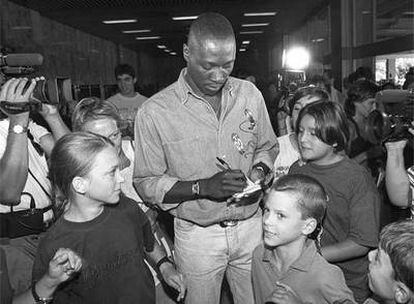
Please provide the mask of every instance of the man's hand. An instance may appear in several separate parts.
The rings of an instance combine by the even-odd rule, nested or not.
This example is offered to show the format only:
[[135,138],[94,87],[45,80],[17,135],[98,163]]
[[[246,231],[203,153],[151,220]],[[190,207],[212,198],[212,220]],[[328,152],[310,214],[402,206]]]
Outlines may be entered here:
[[42,106],[40,111],[38,112],[44,117],[60,114],[59,113],[57,107],[53,105],[42,103]]
[[288,285],[277,282],[277,286],[276,288],[271,295],[267,298],[265,302],[267,303],[268,302],[278,304],[300,304],[304,303],[302,302],[294,291]]
[[48,271],[46,275],[48,276],[51,281],[56,282],[56,286],[57,285],[69,279],[73,274],[81,269],[82,265],[82,261],[80,257],[75,253],[71,250],[66,248],[59,248],[52,259],[49,263]]
[[[33,91],[36,85],[36,79],[32,79],[28,88],[25,90],[26,85],[29,80],[26,78],[12,78],[7,81],[1,88],[0,95],[0,101],[6,101],[12,103],[21,103],[28,102]],[[17,116],[23,116],[28,117],[28,111],[26,112],[13,115],[9,113],[5,112],[5,114],[11,117]]]
[[200,181],[200,195],[203,197],[208,197],[217,200],[224,200],[228,198],[234,194],[238,192],[242,192],[247,185],[246,180],[244,173],[240,170],[225,170],[217,173],[210,178]]
[[260,183],[264,181],[266,177],[264,171],[259,168],[255,167],[254,166],[250,172],[249,177],[252,182],[256,183]]
[[7,81],[1,88],[0,95],[0,101],[17,102],[15,103],[22,102],[28,102],[31,95],[36,85],[36,79],[32,79],[30,84],[28,88],[24,92],[24,89],[28,81],[28,78],[12,78]]
[[184,299],[185,294],[186,290],[186,286],[185,286],[182,274],[179,273],[175,268],[173,264],[169,263],[163,263],[160,267],[160,271],[163,278],[166,283],[173,288],[178,291],[177,302],[178,302]]

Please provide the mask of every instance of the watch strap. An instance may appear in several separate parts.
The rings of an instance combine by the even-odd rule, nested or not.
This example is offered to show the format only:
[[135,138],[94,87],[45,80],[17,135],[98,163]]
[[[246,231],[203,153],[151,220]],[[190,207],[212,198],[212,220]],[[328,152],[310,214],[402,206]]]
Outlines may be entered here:
[[32,283],[31,288],[31,292],[33,297],[35,301],[35,303],[40,304],[45,304],[52,303],[53,299],[52,297],[50,298],[42,298],[37,294],[36,289],[36,283]]
[[20,134],[27,133],[28,129],[28,126],[24,126],[20,124],[16,124],[14,125],[9,127],[9,133]]
[[167,256],[165,256],[159,260],[156,265],[156,270],[157,268],[160,272],[160,266],[165,263],[169,263],[173,265],[174,267],[174,264],[172,260]]

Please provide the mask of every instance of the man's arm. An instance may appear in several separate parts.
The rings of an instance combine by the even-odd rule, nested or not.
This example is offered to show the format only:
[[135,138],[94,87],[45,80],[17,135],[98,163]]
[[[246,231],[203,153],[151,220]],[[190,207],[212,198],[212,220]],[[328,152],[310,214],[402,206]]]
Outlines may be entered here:
[[[27,128],[29,120],[29,112],[13,115],[9,115],[9,121],[10,121],[5,151],[0,160],[0,203],[18,204],[20,201],[20,196],[26,183],[28,171],[28,149]],[[28,89],[24,92],[23,90],[28,80],[25,77],[20,79],[11,79],[6,82],[1,89],[0,94],[0,100],[12,102],[24,102],[28,101],[30,95],[36,84],[35,80],[32,81]],[[23,127],[23,132],[17,134],[15,130],[16,125]]]
[[327,246],[322,247],[321,250],[322,255],[328,262],[332,263],[345,261],[354,258],[360,257],[366,255],[371,248],[364,246],[360,245],[349,239],[345,239],[347,240],[340,242]]
[[47,156],[50,156],[52,150],[56,141],[64,135],[71,132],[65,124],[58,111],[56,107],[48,104],[42,104],[42,109],[40,113],[48,124],[52,132],[53,136],[49,134],[45,135],[40,138],[40,144],[42,148],[45,152]]
[[387,193],[390,199],[391,203],[397,206],[405,208],[409,206],[409,196],[410,186],[408,176],[405,167],[403,151],[407,143],[406,139],[402,141],[394,142],[390,142],[384,143],[387,151],[386,170],[385,181]]
[[[177,181],[170,190],[165,194],[163,203],[167,204],[172,203],[176,203],[203,198],[207,198],[212,200],[221,201],[225,200],[235,193],[240,192],[245,188],[246,184],[245,176],[241,170],[229,170],[220,172],[207,179],[201,179],[197,181]],[[195,183],[198,183],[198,194],[193,189]]]
[[259,179],[262,180],[269,172],[273,172],[273,168],[275,160],[279,152],[279,145],[275,134],[272,127],[264,100],[259,91],[258,94],[260,94],[258,104],[259,102],[258,109],[257,126],[258,142],[254,154],[253,165],[251,171],[249,174],[250,179],[254,182]]
[[167,254],[162,246],[156,241],[154,243],[154,249],[150,252],[146,251],[146,255],[149,259],[149,261],[152,265],[156,265],[159,268],[157,269],[166,283],[178,291],[177,302],[184,298],[186,290],[186,288],[183,280],[183,276],[177,271],[173,262],[167,256]]

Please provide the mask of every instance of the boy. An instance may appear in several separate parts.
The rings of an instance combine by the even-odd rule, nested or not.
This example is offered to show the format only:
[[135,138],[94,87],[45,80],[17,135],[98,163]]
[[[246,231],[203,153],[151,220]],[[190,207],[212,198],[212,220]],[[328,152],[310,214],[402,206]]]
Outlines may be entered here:
[[147,99],[148,98],[136,92],[135,87],[137,80],[134,68],[127,64],[119,64],[115,69],[115,75],[119,91],[118,93],[106,99],[116,106],[119,111],[121,118],[124,120],[132,122],[134,121],[136,112]]
[[267,302],[282,303],[355,303],[352,293],[346,285],[342,271],[336,266],[329,264],[318,252],[319,240],[322,229],[321,224],[327,207],[327,196],[322,186],[313,178],[298,174],[292,174],[283,176],[275,182],[265,200],[263,222],[264,244],[260,245],[254,250],[252,264],[252,276],[255,300],[259,304]]
[[[411,219],[392,223],[383,228],[380,235],[379,248],[369,253],[369,286],[373,293],[379,297],[382,301],[381,303],[414,303],[414,223]],[[371,304],[376,302],[369,298],[364,304]]]

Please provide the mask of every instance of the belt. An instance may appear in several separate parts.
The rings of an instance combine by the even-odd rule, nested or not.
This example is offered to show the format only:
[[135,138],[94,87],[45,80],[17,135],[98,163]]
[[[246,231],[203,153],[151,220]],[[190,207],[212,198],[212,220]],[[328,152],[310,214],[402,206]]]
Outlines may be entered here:
[[240,220],[226,220],[216,223],[221,227],[223,228],[236,226],[237,224]]

